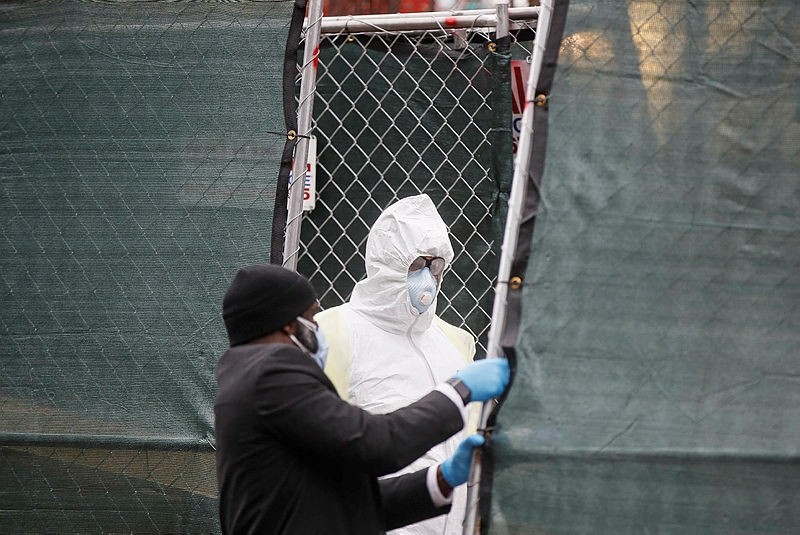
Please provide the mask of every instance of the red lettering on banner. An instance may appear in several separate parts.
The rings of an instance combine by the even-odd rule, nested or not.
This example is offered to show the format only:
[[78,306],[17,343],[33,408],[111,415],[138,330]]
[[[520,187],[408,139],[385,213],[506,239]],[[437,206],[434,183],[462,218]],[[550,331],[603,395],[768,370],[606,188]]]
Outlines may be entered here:
[[524,60],[512,60],[511,67],[512,111],[512,115],[511,119],[512,123],[513,147],[513,152],[516,156],[522,125],[522,116],[527,105],[526,96],[526,81],[529,73],[530,65]]
[[527,62],[516,60],[512,62],[512,113],[517,114],[523,113],[526,95],[524,73]]
[[311,188],[311,163],[307,163],[306,175],[304,181],[303,200],[308,201],[311,197],[310,186]]

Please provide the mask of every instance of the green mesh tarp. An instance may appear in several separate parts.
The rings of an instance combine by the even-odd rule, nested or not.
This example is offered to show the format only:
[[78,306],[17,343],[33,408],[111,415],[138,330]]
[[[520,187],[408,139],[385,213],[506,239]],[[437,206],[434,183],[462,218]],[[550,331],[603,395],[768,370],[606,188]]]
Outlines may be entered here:
[[605,1],[570,1],[549,103],[546,158],[523,293],[514,388],[499,412],[489,532],[500,534],[622,533],[787,534],[800,532],[800,142],[800,5],[795,1]]
[[286,138],[282,100],[283,66],[293,2],[52,2],[5,2],[0,5],[0,259],[2,306],[0,313],[0,510],[0,533],[177,532],[209,533],[218,530],[212,443],[216,358],[227,345],[220,315],[221,296],[238,265],[267,260],[276,182]]

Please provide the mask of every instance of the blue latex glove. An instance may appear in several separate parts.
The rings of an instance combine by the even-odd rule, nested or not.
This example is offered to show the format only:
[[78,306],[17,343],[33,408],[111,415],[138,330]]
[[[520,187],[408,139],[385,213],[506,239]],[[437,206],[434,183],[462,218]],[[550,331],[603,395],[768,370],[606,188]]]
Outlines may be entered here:
[[441,466],[443,477],[453,488],[464,483],[468,480],[471,463],[472,455],[474,448],[483,445],[485,440],[483,436],[479,434],[472,434],[460,443],[454,455],[443,462]]
[[484,401],[497,397],[502,394],[508,384],[510,376],[508,360],[504,357],[477,360],[456,373],[455,377],[461,380],[471,391],[470,401]]

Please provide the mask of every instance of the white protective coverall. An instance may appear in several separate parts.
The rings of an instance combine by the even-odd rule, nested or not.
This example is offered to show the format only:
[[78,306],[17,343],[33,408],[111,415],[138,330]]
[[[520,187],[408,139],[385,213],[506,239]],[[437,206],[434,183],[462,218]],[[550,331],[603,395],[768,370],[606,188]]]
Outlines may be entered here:
[[[349,303],[318,313],[315,317],[331,346],[325,369],[342,398],[373,413],[386,413],[402,407],[420,398],[472,360],[475,352],[475,338],[466,331],[446,323],[435,315],[436,301],[422,314],[412,307],[407,286],[408,267],[419,256],[443,257],[449,266],[454,256],[447,229],[430,198],[424,194],[402,199],[385,210],[377,219],[368,235],[365,259],[367,277],[356,284]],[[461,534],[466,502],[466,485],[455,488],[452,508],[449,514],[391,531],[392,534],[421,535]],[[401,472],[411,471],[443,461],[454,453],[459,443],[468,434],[465,430],[434,448]]]

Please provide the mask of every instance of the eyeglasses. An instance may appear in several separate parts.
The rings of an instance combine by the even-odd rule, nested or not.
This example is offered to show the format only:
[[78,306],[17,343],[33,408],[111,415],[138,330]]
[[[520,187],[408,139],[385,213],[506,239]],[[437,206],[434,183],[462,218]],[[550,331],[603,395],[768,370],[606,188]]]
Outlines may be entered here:
[[440,257],[436,257],[429,259],[419,256],[411,264],[408,271],[411,272],[417,271],[427,266],[430,270],[432,275],[439,276],[443,273],[446,263],[444,259]]

